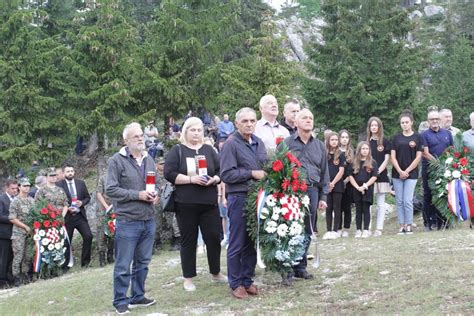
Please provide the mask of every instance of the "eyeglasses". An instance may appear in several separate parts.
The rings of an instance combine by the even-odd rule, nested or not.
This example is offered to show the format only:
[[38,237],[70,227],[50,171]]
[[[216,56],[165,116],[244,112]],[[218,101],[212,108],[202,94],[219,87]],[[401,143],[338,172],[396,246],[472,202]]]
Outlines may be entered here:
[[430,118],[427,120],[432,121],[438,121],[441,119],[439,118]]
[[24,185],[20,185],[23,187],[30,187],[32,185],[26,184]]
[[57,174],[49,174],[48,176],[52,177],[57,176]]

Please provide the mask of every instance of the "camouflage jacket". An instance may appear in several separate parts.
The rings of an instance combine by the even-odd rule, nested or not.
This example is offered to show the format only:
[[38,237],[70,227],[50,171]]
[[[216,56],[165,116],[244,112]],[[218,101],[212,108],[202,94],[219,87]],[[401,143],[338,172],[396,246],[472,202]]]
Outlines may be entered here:
[[[29,196],[25,198],[21,198],[18,196],[13,199],[10,205],[9,214],[9,220],[17,219],[23,223],[26,224],[27,217],[30,211],[34,204],[34,199]],[[13,224],[12,234],[12,238],[16,236],[26,236],[27,232],[23,229]]]
[[35,196],[35,200],[44,199],[62,212],[64,206],[69,206],[68,200],[65,192],[64,192],[62,188],[58,187],[50,187],[46,186],[43,188],[38,190]]

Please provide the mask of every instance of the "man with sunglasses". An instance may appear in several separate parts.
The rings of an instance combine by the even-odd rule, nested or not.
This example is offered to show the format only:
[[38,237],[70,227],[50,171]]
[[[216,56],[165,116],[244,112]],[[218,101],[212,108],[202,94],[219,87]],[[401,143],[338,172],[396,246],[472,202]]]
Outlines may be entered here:
[[12,266],[12,273],[15,286],[19,286],[24,282],[30,281],[28,275],[30,266],[32,262],[32,258],[27,250],[28,248],[28,236],[31,232],[31,228],[25,224],[31,208],[32,208],[35,200],[28,195],[31,184],[27,178],[21,178],[19,181],[19,194],[12,200],[10,207],[9,220],[13,225],[11,241],[12,240],[13,259]]

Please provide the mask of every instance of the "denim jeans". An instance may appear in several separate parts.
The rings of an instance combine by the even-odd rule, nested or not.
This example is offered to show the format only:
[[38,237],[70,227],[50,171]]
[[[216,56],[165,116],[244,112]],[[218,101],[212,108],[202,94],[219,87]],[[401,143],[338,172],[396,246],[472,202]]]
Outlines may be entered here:
[[[151,260],[156,227],[155,219],[144,221],[129,221],[120,219],[116,222],[115,245],[115,253],[116,257],[113,276],[114,297],[113,304],[116,307],[139,301],[144,298],[145,288],[145,282],[148,272],[148,265]],[[127,297],[127,292],[130,284],[131,286],[131,297]]]
[[407,179],[403,180],[401,179],[393,178],[392,180],[395,191],[396,205],[399,223],[401,225],[411,225],[413,222],[413,200],[415,188],[417,183],[417,179]]

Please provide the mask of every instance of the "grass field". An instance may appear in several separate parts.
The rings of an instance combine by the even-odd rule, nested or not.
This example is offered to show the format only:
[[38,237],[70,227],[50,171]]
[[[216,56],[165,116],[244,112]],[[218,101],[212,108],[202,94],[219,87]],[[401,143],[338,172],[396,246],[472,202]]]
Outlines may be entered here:
[[[314,280],[294,282],[293,287],[281,287],[279,276],[257,268],[256,283],[261,289],[261,295],[244,301],[233,299],[226,284],[211,283],[209,277],[205,255],[198,255],[198,275],[195,281],[198,291],[189,293],[183,290],[178,252],[164,251],[153,257],[147,282],[147,295],[156,298],[158,303],[151,307],[131,312],[136,315],[156,315],[160,313],[172,315],[202,314],[247,315],[310,315],[319,314],[378,315],[383,314],[396,315],[428,315],[451,314],[474,315],[474,233],[466,223],[452,230],[424,233],[419,227],[413,235],[398,236],[395,217],[386,222],[386,228],[382,237],[362,239],[347,238],[319,242],[321,257],[321,265],[318,270],[310,267],[309,271],[315,275]],[[102,268],[74,269],[68,274],[56,279],[40,281],[20,288],[0,291],[0,315],[104,315],[115,314],[111,305],[112,295],[112,265]],[[226,271],[225,249],[222,253],[222,269]],[[320,223],[322,232],[324,222],[321,218]],[[420,228],[420,219],[416,218]]]

